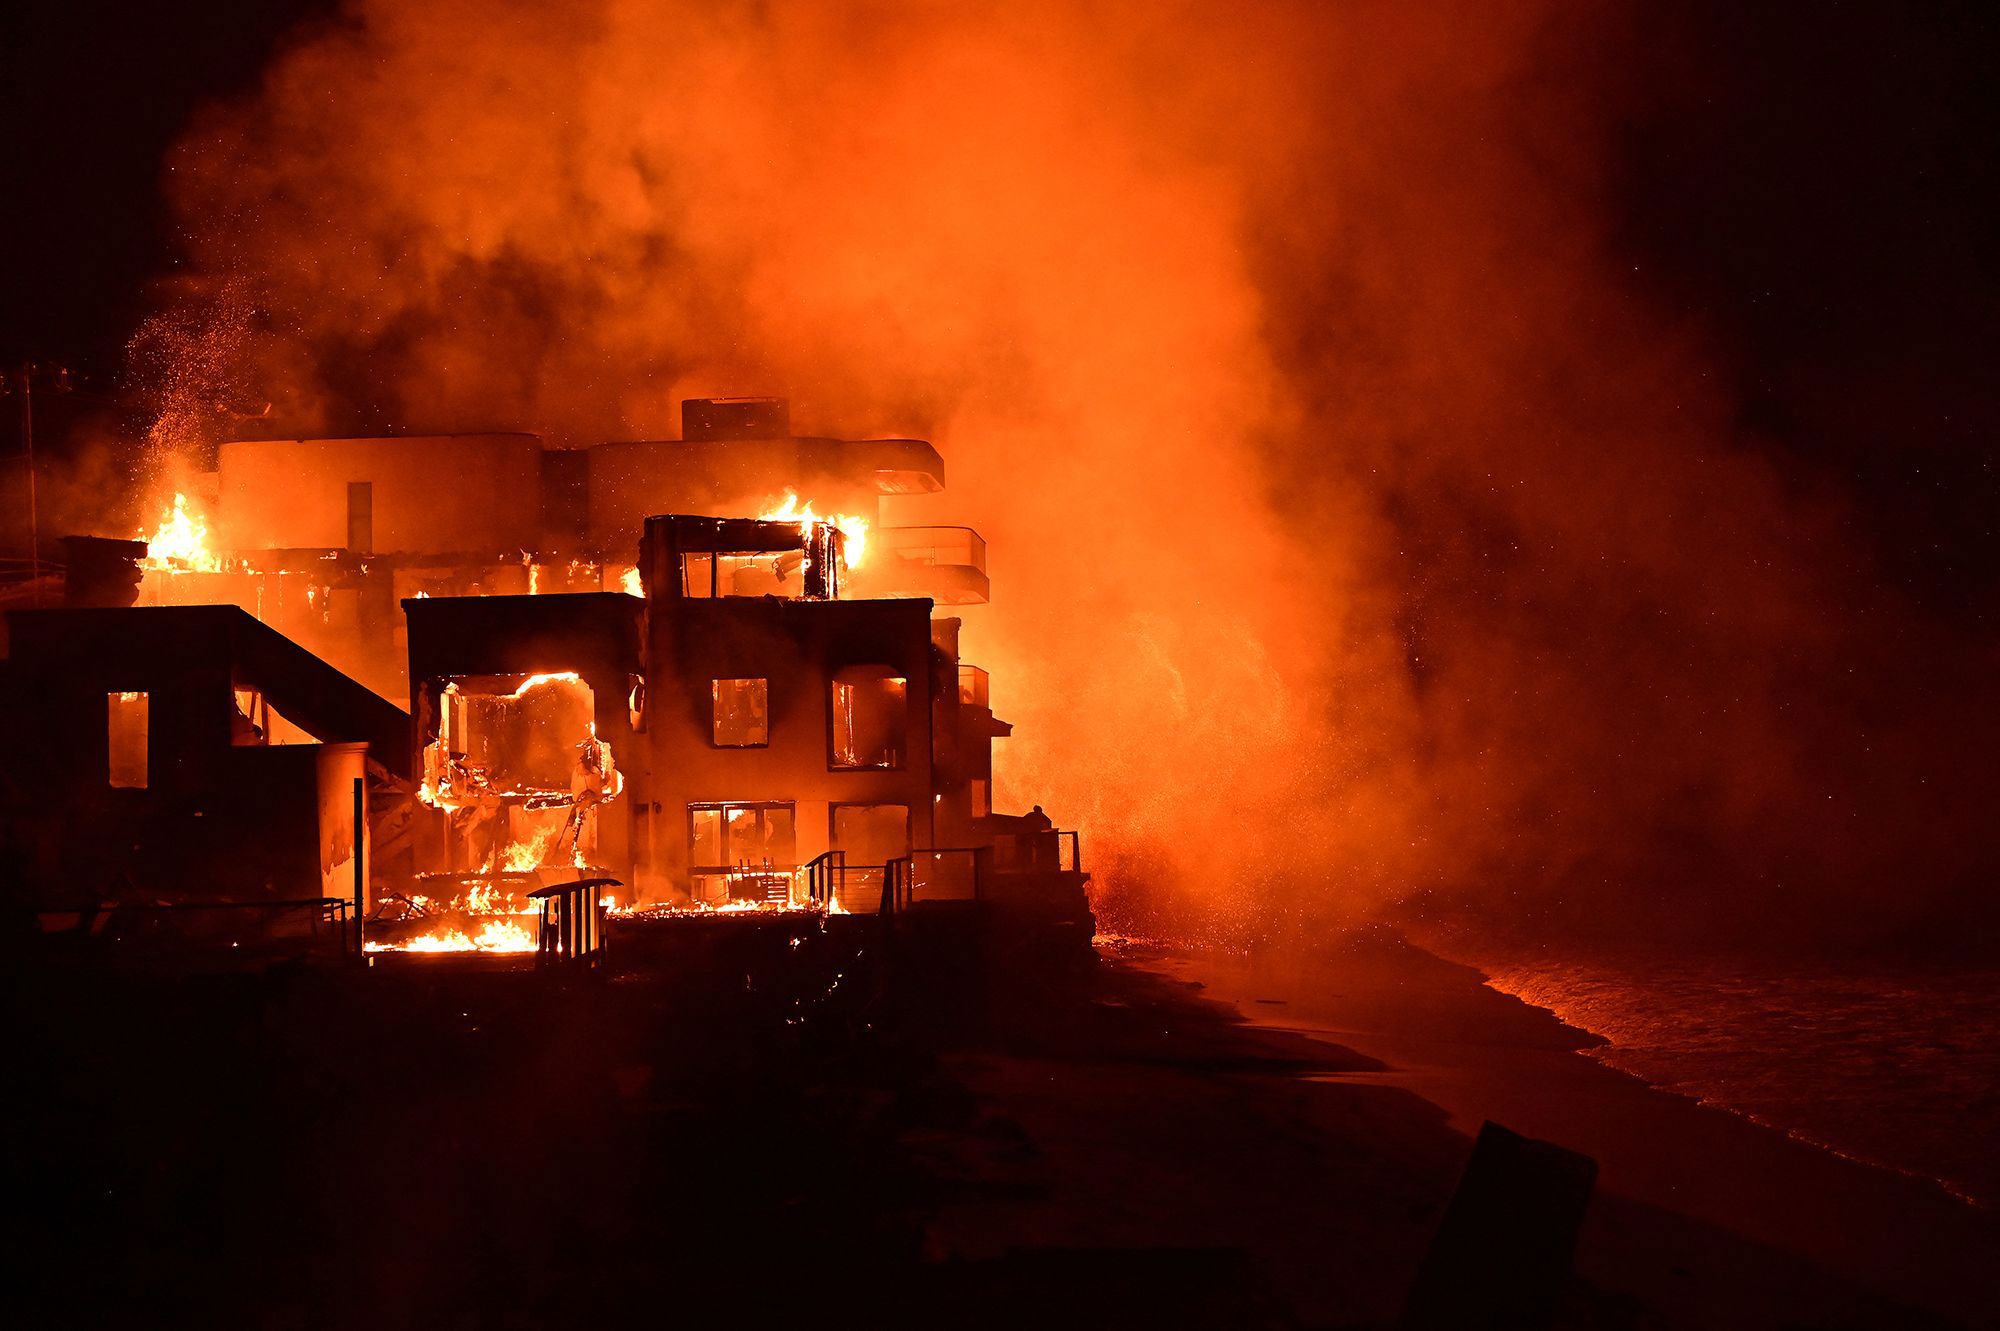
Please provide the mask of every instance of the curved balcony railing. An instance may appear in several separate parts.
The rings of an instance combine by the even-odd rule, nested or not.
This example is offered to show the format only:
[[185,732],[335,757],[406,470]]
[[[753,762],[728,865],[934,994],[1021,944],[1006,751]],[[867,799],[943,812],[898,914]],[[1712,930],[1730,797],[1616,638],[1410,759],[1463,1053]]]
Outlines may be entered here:
[[944,488],[944,467],[942,458],[930,442],[912,439],[876,439],[840,442],[842,471],[856,463],[870,467],[874,471],[877,489],[883,494],[906,494],[936,492]]
[[990,598],[986,541],[974,529],[958,526],[883,527],[870,534],[868,563],[858,571],[854,584],[864,596],[926,596],[941,604],[979,604]]
[[933,566],[943,565],[973,568],[983,575],[987,572],[987,543],[974,528],[960,526],[913,526],[883,528],[877,532],[882,548],[909,562]]
[[990,709],[989,686],[989,674],[984,669],[973,665],[961,664],[957,668],[957,679],[958,697],[961,704]]

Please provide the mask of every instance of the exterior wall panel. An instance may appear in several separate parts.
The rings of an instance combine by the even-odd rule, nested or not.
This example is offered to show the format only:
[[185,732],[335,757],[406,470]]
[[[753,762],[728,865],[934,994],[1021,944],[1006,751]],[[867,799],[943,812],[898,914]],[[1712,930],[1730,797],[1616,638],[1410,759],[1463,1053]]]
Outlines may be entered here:
[[524,433],[359,439],[244,441],[223,444],[218,453],[219,545],[226,550],[346,548],[350,538],[350,486],[367,485],[369,540],[377,554],[482,554],[497,557],[539,546],[542,521],[542,444]]
[[[644,798],[652,825],[649,856],[641,874],[648,895],[683,892],[688,874],[687,811],[690,804],[791,802],[795,809],[795,855],[800,865],[829,848],[831,808],[837,804],[903,804],[911,810],[913,845],[932,845],[932,653],[928,601],[812,602],[762,598],[655,601],[650,629]],[[908,681],[904,762],[896,770],[838,770],[830,763],[829,691],[835,673],[849,665],[888,665]],[[712,744],[710,683],[714,678],[768,678],[771,742],[764,748],[719,748]]]

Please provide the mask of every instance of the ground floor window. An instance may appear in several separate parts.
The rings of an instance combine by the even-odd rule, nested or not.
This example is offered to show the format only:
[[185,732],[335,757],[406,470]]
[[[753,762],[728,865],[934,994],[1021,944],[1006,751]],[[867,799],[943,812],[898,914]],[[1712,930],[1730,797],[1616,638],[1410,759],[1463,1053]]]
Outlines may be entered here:
[[689,864],[694,872],[723,872],[743,866],[790,868],[795,864],[795,811],[792,802],[689,805]]
[[832,807],[832,848],[845,852],[849,866],[882,864],[910,853],[911,843],[909,806],[901,804],[837,804]]
[[696,899],[716,903],[732,899],[776,901],[789,897],[791,872],[796,865],[794,804],[788,802],[691,804],[688,808],[690,888]]

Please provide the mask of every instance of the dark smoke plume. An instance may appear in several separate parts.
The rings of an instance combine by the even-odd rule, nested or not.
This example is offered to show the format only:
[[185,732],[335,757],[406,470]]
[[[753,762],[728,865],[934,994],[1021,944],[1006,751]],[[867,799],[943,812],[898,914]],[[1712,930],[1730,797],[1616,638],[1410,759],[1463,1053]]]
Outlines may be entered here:
[[1907,923],[1991,864],[1964,758],[1989,720],[1963,708],[1983,662],[1910,617],[1843,544],[1839,496],[1797,492],[1739,434],[1703,331],[1654,316],[1607,238],[1604,169],[1631,40],[1615,7],[1361,4],[517,4],[360,0],[339,21],[300,35],[250,100],[212,108],[183,139],[169,178],[200,269],[249,293],[267,330],[246,347],[247,375],[289,430],[536,428],[559,442],[672,435],[684,395],[782,391],[808,428],[931,436],[947,456],[952,490],[890,518],[971,522],[992,539],[996,603],[969,616],[968,654],[994,669],[996,709],[1019,726],[1003,747],[1002,797],[1083,826],[1112,923],[1246,937],[1401,907],[1483,906],[1496,918],[1788,926],[1852,936]]

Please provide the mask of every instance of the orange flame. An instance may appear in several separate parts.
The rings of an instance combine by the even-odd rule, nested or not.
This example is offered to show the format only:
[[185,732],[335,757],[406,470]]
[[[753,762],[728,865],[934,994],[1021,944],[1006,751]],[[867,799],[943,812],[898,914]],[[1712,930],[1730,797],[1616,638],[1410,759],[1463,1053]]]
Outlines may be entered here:
[[198,515],[189,511],[185,493],[176,493],[169,509],[165,511],[155,532],[149,537],[141,530],[139,538],[148,541],[143,566],[150,569],[177,569],[211,572],[222,571],[222,561],[208,549],[208,529],[205,521]]
[[573,683],[582,681],[578,672],[555,672],[528,676],[509,696],[516,699],[523,697],[533,689],[556,683]]
[[810,501],[801,505],[796,491],[786,488],[782,503],[761,512],[758,519],[768,521],[794,521],[799,523],[802,536],[810,539],[814,525],[824,524],[836,527],[844,537],[843,556],[849,569],[858,567],[864,562],[869,526],[867,519],[855,515],[837,514],[822,518],[816,514]]
[[441,929],[397,943],[369,942],[364,950],[371,952],[403,951],[417,953],[462,953],[466,952],[517,953],[537,951],[538,940],[519,924],[505,920],[488,922],[473,937],[458,929]]
[[560,828],[557,824],[539,828],[527,842],[516,842],[505,849],[501,856],[501,866],[504,871],[517,873],[531,871],[542,866]]

